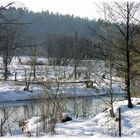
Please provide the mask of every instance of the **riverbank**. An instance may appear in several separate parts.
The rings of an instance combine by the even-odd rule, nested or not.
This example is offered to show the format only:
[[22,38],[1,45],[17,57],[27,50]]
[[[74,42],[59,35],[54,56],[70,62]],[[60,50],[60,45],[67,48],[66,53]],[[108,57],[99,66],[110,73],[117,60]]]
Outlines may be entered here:
[[[65,98],[78,97],[95,96],[103,96],[108,95],[109,91],[108,87],[104,85],[105,86],[99,87],[101,86],[96,86],[96,88],[86,88],[85,85],[81,84],[76,84],[70,85],[64,86],[66,85],[61,85],[58,91],[58,87],[53,88],[46,91],[40,86],[31,84],[30,87],[29,91],[24,91],[24,85],[19,84],[18,81],[0,81],[0,102],[17,101],[31,100],[45,98],[53,98],[54,95],[60,98]],[[118,85],[114,85],[113,87],[113,91],[115,95],[120,95],[125,96],[125,91],[122,90]],[[49,92],[49,97],[48,95]]]
[[[51,138],[49,137],[58,138],[70,138],[72,137],[77,138],[81,138],[86,136],[86,138],[101,138],[110,137],[114,138],[118,137],[118,122],[116,119],[118,116],[118,108],[121,108],[121,113],[122,121],[121,125],[122,129],[122,136],[123,138],[127,137],[132,138],[136,138],[140,137],[140,99],[138,98],[133,98],[132,101],[134,107],[130,109],[130,108],[127,107],[127,100],[114,102],[114,110],[116,117],[111,119],[109,110],[103,111],[105,112],[100,113],[93,118],[89,120],[86,120],[74,119],[71,121],[63,123],[60,122],[55,124],[55,132],[53,136],[49,136],[51,135],[47,133],[40,133],[40,136],[44,138]],[[29,122],[24,132],[22,132],[19,130],[15,136],[27,136],[29,133],[30,131],[31,136],[35,136],[37,132],[35,132],[39,129],[36,127],[41,128],[41,123],[40,121],[38,122],[36,117],[30,118],[32,119],[26,120]],[[19,131],[20,133],[20,134],[18,133]]]

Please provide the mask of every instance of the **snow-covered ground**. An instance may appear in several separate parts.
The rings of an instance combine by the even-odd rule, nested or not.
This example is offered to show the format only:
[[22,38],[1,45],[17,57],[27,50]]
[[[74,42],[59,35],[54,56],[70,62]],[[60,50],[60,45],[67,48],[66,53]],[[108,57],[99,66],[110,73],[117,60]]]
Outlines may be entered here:
[[[102,75],[105,71],[105,66],[104,62],[94,61],[92,62],[88,61],[83,63],[85,63],[85,66],[77,67],[77,78],[75,81],[74,76],[74,68],[71,66],[66,67],[64,66],[59,66],[37,65],[36,68],[36,74],[37,82],[46,82],[46,81],[50,84],[46,85],[49,86],[47,90],[49,91],[49,93],[53,95],[56,94],[60,95],[62,97],[84,96],[103,95],[108,94],[110,89],[110,85],[109,74],[106,74],[106,78],[104,79],[103,80]],[[26,71],[26,75],[32,72],[31,70],[31,66],[29,65],[25,65],[25,64],[30,58],[23,57],[22,59],[21,59],[24,64],[19,64],[18,59],[19,58],[14,57],[11,64],[8,67],[11,73],[8,80],[13,80],[11,81],[6,81],[8,82],[0,81],[0,102],[9,101],[25,100],[30,99],[35,99],[41,97],[44,91],[44,87],[40,86],[36,84],[34,85],[32,84],[29,89],[32,92],[24,91],[23,90],[25,86],[25,73]],[[115,94],[121,94],[125,96],[125,92],[123,89],[124,87],[122,83],[123,83],[121,78],[114,76],[113,77],[113,84],[112,86],[114,95]],[[86,84],[84,83],[73,83],[75,82],[84,81],[88,80],[87,81],[89,80],[93,82],[93,87],[89,88],[86,88]],[[38,61],[45,63],[46,60],[44,58],[40,58]],[[17,73],[16,82],[14,81],[15,77],[15,72]],[[27,75],[26,79],[28,80],[29,78]],[[2,58],[1,60],[0,58],[1,62],[2,64]],[[1,73],[0,76],[2,76]]]
[[[10,101],[27,100],[34,99],[38,99],[42,97],[48,97],[46,94],[46,92],[42,86],[36,85],[31,84],[30,89],[29,91],[24,91],[24,83],[20,84],[20,81],[18,84],[18,81],[10,81],[4,82],[6,81],[0,81],[0,102]],[[65,97],[77,97],[88,96],[92,96],[105,95],[109,93],[109,89],[107,86],[103,85],[102,87],[98,86],[95,88],[86,88],[85,85],[81,84],[66,84],[68,85],[62,84],[64,85],[59,85],[59,89],[57,92],[57,86],[55,89],[52,85],[52,88],[48,90],[51,95],[53,95],[57,94],[57,96],[62,98]],[[115,92],[113,93],[120,94],[123,96],[125,96],[125,93],[118,85],[113,87],[114,91]]]
[[[114,137],[118,137],[118,121],[116,121],[116,119],[118,116],[118,108],[121,108],[121,110],[122,124],[121,122],[122,130],[122,136],[123,138],[130,137],[134,137],[136,138],[140,136],[140,99],[138,98],[133,98],[132,101],[134,107],[130,109],[130,108],[127,107],[127,102],[126,100],[122,101],[118,101],[114,103],[114,109],[116,117],[115,118],[111,118],[110,115],[109,110],[107,110],[104,112],[100,113],[93,118],[89,120],[82,120],[74,119],[71,121],[63,123],[62,122],[56,123],[55,128],[55,132],[53,136],[51,137],[56,138],[73,138],[73,137],[77,138],[81,138],[86,136],[86,138],[93,138]],[[39,118],[40,117],[34,117],[26,121],[28,122],[25,130],[24,128],[24,132],[23,132],[19,130],[15,132],[17,132],[15,135],[19,134],[19,136],[27,136],[27,135],[31,134],[32,136],[35,135],[36,135],[37,127],[41,129],[42,123]],[[48,138],[50,137],[50,134],[46,133],[40,133],[40,137],[41,136]]]

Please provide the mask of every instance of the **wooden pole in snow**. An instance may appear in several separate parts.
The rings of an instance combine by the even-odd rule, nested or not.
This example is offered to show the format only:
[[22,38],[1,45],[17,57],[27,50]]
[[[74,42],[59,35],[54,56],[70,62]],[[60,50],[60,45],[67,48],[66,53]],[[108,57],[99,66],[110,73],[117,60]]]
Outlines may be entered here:
[[121,108],[119,108],[119,137],[121,137]]

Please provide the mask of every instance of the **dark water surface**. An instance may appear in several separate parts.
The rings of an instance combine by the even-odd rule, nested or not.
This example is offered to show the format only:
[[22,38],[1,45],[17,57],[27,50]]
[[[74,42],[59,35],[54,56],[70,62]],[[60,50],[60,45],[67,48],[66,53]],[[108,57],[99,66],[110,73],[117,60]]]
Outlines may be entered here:
[[[111,98],[105,96],[101,96],[102,100],[96,97],[83,97],[71,98],[55,100],[51,99],[43,100],[38,101],[38,100],[17,101],[13,102],[6,102],[0,103],[0,118],[2,122],[6,116],[7,117],[6,122],[8,126],[10,124],[9,128],[10,127],[18,127],[18,125],[20,121],[28,119],[34,116],[37,116],[42,114],[42,112],[46,114],[51,110],[54,108],[54,103],[57,102],[59,106],[56,110],[60,109],[64,112],[68,113],[71,116],[77,118],[88,119],[93,117],[100,112],[101,112],[107,108],[107,106],[105,102]],[[116,100],[120,100],[124,98],[122,96],[118,96],[114,99]]]

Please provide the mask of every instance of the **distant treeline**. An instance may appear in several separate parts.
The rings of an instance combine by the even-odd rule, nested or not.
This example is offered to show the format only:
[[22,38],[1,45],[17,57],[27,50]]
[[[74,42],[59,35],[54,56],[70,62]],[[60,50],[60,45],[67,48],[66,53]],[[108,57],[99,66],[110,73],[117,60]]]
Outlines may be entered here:
[[[18,48],[16,54],[21,55],[29,55],[33,54],[33,48],[39,53],[37,54],[41,56],[43,55],[49,57],[64,58],[62,57],[71,59],[76,55],[82,59],[104,58],[103,57],[103,52],[104,50],[100,44],[100,42],[97,38],[97,34],[95,33],[103,33],[102,27],[103,23],[102,19],[97,21],[93,20],[84,19],[77,17],[72,16],[74,15],[62,15],[57,13],[55,14],[51,12],[47,11],[37,12],[37,13],[30,11],[26,9],[10,7],[4,14],[7,19],[11,19],[15,18],[17,23],[23,23],[24,30],[22,30],[24,39],[18,43],[18,46],[22,46],[20,52]],[[77,32],[77,42],[75,41],[76,35],[75,37],[75,32]],[[34,46],[30,47],[32,45],[30,44],[35,44]],[[24,46],[28,46],[29,43],[29,47],[23,47]],[[15,21],[10,20],[14,23]],[[74,54],[74,50],[75,52],[77,54]],[[90,29],[94,29],[94,31],[92,30]]]

